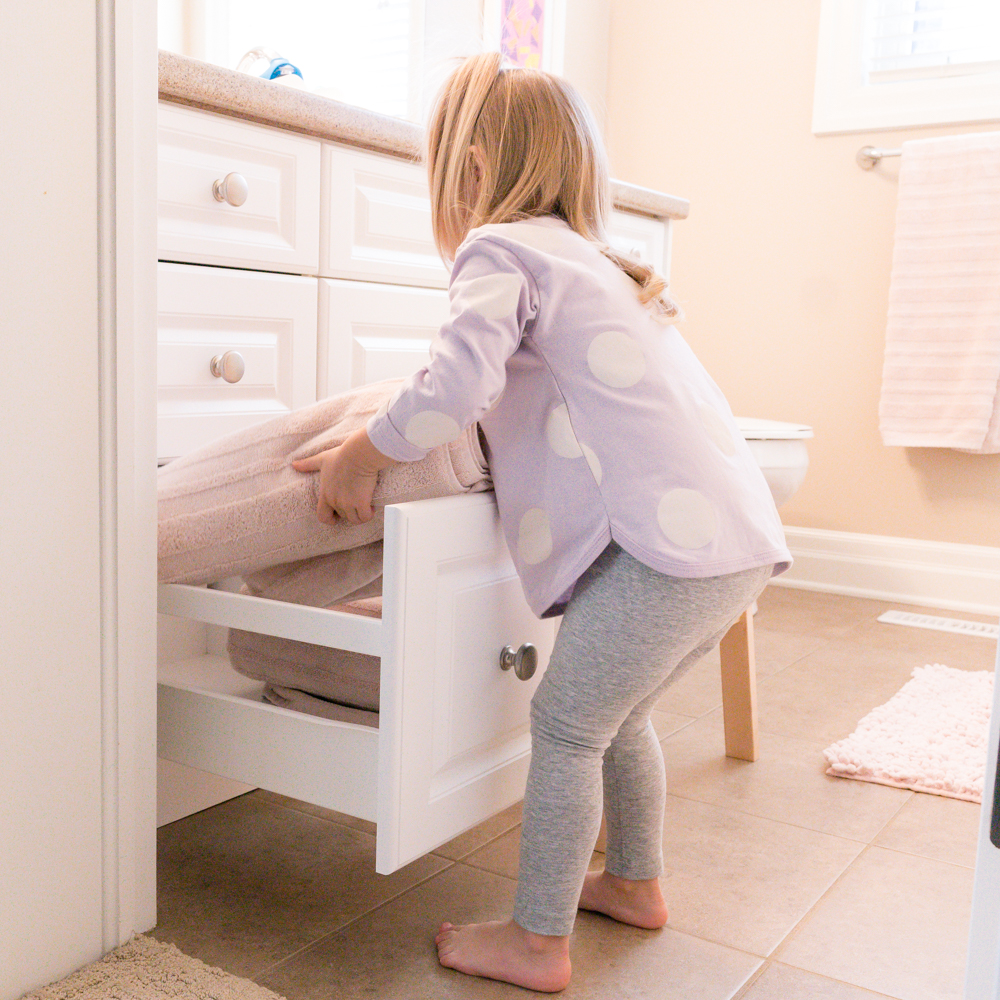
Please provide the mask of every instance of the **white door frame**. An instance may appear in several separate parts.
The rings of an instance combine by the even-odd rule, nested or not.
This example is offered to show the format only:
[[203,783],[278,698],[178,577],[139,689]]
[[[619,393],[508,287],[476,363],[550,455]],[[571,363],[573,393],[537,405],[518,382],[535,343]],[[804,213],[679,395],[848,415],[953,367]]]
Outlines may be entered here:
[[98,195],[99,263],[98,282],[100,359],[102,715],[103,945],[106,952],[156,924],[156,478],[155,422],[157,21],[155,0],[98,0]]
[[[1000,775],[998,771],[998,745],[1000,741],[1000,684],[995,684],[984,786],[976,864],[965,990],[966,1000],[1000,1000],[1000,848],[991,841],[994,813],[998,812],[997,821],[1000,826],[1000,802],[997,797]],[[998,649],[996,679],[1000,671],[1000,649]]]

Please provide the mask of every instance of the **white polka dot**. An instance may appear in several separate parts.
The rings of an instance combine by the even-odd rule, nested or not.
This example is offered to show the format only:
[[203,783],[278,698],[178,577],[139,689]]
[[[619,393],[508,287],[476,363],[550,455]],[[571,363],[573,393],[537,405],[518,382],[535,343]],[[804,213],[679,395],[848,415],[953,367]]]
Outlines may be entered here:
[[566,404],[561,404],[553,409],[550,413],[546,423],[546,437],[551,448],[558,456],[569,459],[581,458],[582,452],[572,427]]
[[699,408],[702,423],[709,437],[724,455],[732,457],[736,452],[736,446],[732,433],[717,410],[708,404],[702,404]]
[[379,419],[386,415],[389,407],[390,400],[386,399],[375,413],[375,419]]
[[585,444],[580,444],[584,456],[598,486],[600,486],[602,481],[602,468],[599,460],[594,451]]
[[691,549],[701,548],[713,540],[718,530],[718,521],[714,506],[708,498],[695,490],[679,488],[668,492],[661,500],[658,506],[657,515],[660,527],[669,540],[682,548]]
[[486,319],[495,320],[510,316],[516,311],[522,288],[522,280],[517,274],[495,273],[473,278],[458,285],[453,305],[456,309],[474,311]]
[[597,379],[605,384],[615,388],[627,388],[636,384],[646,372],[646,360],[641,348],[637,341],[626,333],[619,331],[609,331],[595,337],[590,343],[587,353],[587,362],[590,369]]
[[545,510],[538,508],[531,508],[520,519],[517,545],[519,558],[527,565],[535,565],[547,559],[552,551],[552,537],[549,517]]
[[454,440],[461,434],[461,429],[457,422],[451,417],[438,411],[422,411],[411,417],[407,424],[404,436],[409,443],[420,448],[431,448]]

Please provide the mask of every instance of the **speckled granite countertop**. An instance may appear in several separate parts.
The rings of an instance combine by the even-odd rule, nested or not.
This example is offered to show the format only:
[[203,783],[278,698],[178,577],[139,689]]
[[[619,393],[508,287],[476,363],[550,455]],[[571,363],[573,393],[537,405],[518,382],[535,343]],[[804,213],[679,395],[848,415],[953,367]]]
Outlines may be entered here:
[[[159,95],[161,99],[401,157],[416,159],[420,156],[423,130],[417,125],[207,63],[161,50],[159,54]],[[620,181],[612,181],[613,198],[616,208],[658,218],[686,219],[689,209],[689,201]]]

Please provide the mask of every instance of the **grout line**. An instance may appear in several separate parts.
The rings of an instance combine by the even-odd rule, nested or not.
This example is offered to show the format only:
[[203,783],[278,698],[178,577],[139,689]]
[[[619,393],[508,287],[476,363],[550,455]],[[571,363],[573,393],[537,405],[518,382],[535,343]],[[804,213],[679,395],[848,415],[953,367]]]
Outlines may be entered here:
[[[461,859],[451,859],[432,851],[422,857],[432,857],[447,863],[443,867],[374,906],[358,914],[354,917],[310,942],[258,973],[257,977],[267,975],[307,950],[336,934],[340,933],[350,926],[426,883],[460,864],[504,878],[508,877],[468,863],[467,858],[507,834],[519,824],[513,825],[472,850]],[[373,836],[366,831],[319,816],[276,803],[273,803],[291,811],[337,825],[368,836]]]
[[458,862],[453,862],[423,878],[373,907],[348,920],[264,969],[252,977],[255,982],[261,977],[270,974],[300,955],[304,952],[317,946],[324,941],[340,933],[358,921],[374,913],[431,880],[445,873],[455,866]]
[[[801,930],[803,926],[810,918],[821,904],[868,852],[872,849],[872,845],[868,844],[833,881],[799,920],[778,943],[772,950],[768,957],[777,962],[780,956]],[[811,971],[806,969],[801,971]]]

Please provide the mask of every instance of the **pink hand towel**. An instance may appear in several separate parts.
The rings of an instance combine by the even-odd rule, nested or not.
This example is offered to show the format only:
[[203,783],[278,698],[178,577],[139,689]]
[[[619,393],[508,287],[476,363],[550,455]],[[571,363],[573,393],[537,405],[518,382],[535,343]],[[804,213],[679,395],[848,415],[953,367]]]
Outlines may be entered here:
[[945,447],[980,453],[1000,452],[1000,143],[1000,132],[903,142],[890,292],[882,392],[879,410],[881,435],[886,446]]

